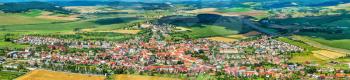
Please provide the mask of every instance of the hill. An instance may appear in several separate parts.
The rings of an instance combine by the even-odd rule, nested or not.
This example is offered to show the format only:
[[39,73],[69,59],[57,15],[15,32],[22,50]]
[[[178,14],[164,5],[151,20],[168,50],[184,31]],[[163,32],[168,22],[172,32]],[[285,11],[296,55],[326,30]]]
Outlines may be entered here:
[[0,10],[7,13],[14,13],[27,12],[27,11],[35,9],[42,10],[55,12],[67,14],[71,12],[69,11],[68,11],[59,6],[58,5],[46,2],[17,2],[15,3],[5,3],[1,5],[0,6]]

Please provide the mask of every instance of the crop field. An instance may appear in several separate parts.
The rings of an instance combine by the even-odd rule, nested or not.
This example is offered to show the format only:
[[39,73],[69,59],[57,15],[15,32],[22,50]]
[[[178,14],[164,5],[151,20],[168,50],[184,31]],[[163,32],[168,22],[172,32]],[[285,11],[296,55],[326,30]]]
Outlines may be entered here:
[[45,11],[46,12],[42,12],[40,16],[37,16],[37,18],[47,19],[56,20],[67,20],[71,21],[74,20],[78,20],[79,18],[78,19],[79,15],[71,15],[57,14],[55,16],[53,12],[49,12]]
[[329,40],[317,38],[313,38],[315,39],[311,39],[322,44],[337,48],[347,49],[350,50],[350,39],[346,39],[336,40]]
[[178,32],[187,31],[191,31],[191,29],[184,27],[178,27],[174,28],[177,29],[174,31]]
[[43,70],[36,70],[32,71],[16,79],[17,80],[104,80],[105,78],[104,76],[90,75],[77,74],[73,73],[58,72]]
[[114,76],[115,77],[114,80],[180,80],[182,79],[173,78],[159,77],[153,76],[149,76],[135,75],[130,75],[123,74]]
[[241,35],[229,35],[225,37],[236,39],[244,39],[248,37],[249,36]]
[[22,75],[24,73],[14,72],[0,71],[0,80],[12,80]]
[[45,23],[58,22],[60,21],[48,19],[44,19],[32,17],[26,16],[19,14],[14,14],[0,13],[0,26],[3,25],[12,25],[27,24],[32,24]]
[[[329,59],[334,59],[342,57],[345,57],[346,55],[346,54],[334,52],[326,50],[319,50],[317,51],[312,51],[312,53],[319,55],[319,58],[322,59],[326,60]],[[322,56],[324,57],[321,57]]]
[[223,37],[210,37],[206,39],[217,41],[220,42],[234,42],[238,40],[236,39],[229,38]]
[[325,8],[336,9],[342,9],[349,10],[350,12],[350,4],[348,3],[346,4],[340,4],[336,6],[329,6]]
[[140,32],[142,30],[112,30],[108,31],[109,30],[105,31],[94,31],[97,32],[112,32],[126,34],[136,34]]
[[192,27],[190,28],[192,31],[188,33],[191,36],[189,37],[196,38],[212,37],[217,36],[226,36],[236,34],[240,33],[239,32],[235,30],[227,29],[224,27],[220,26],[206,25],[202,26],[204,27]]
[[253,10],[249,8],[229,8],[227,9],[219,10],[219,12],[247,12]]
[[[323,43],[319,41],[313,40],[317,38],[311,38],[311,37],[307,37],[307,36],[297,36],[297,35],[291,37],[293,37],[293,39],[300,40],[308,44],[309,45],[313,46],[313,47],[320,48],[320,49],[330,50],[330,51],[336,51],[336,52],[347,53],[347,54],[350,53],[350,50],[347,49],[343,49],[346,48],[346,46],[350,46],[345,44],[348,44],[349,42],[348,41],[340,41],[343,42],[343,43],[338,43],[338,45],[336,45],[336,46],[341,45],[345,46],[344,48],[339,48],[334,46],[329,46],[332,45],[332,44],[329,44],[329,41],[326,41]],[[345,45],[343,45],[344,43]],[[328,43],[328,46],[327,43]],[[333,45],[335,45],[333,44]]]
[[254,10],[249,8],[233,8],[225,9],[221,10],[216,8],[204,8],[202,9],[198,9],[190,11],[188,11],[185,13],[199,14],[207,13],[212,14],[216,14],[226,16],[236,16],[247,15],[252,16],[258,19],[266,18],[268,15],[269,14],[265,11],[258,10]]

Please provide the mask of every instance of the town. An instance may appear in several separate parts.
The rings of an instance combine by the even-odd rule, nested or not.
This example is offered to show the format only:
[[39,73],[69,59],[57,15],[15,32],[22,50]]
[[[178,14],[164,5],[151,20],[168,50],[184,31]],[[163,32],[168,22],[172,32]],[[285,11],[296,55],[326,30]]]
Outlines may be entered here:
[[[303,49],[287,43],[276,40],[271,36],[261,35],[257,35],[252,39],[243,40],[231,43],[208,40],[204,38],[195,40],[183,40],[176,42],[168,42],[161,39],[159,35],[167,35],[173,31],[170,25],[158,25],[149,23],[144,29],[150,29],[151,37],[148,41],[142,40],[147,35],[142,35],[130,40],[123,42],[99,41],[66,40],[48,37],[28,36],[24,36],[23,38],[13,41],[22,44],[31,44],[32,46],[22,51],[12,51],[7,54],[7,58],[18,60],[23,60],[28,64],[24,68],[33,69],[47,69],[57,71],[64,71],[82,73],[105,75],[129,73],[151,74],[156,73],[181,74],[188,76],[194,76],[201,73],[216,74],[214,75],[222,74],[229,75],[235,78],[245,77],[245,78],[261,76],[270,77],[274,79],[291,79],[294,77],[298,77],[303,78],[303,76],[298,76],[294,74],[300,74],[318,79],[325,79],[341,77],[346,77],[341,75],[342,70],[327,69],[325,70],[321,69],[316,71],[308,70],[308,66],[288,62],[292,54],[298,54],[298,52],[303,52]],[[327,75],[316,75],[320,71],[336,73],[334,77]],[[10,64],[5,64],[5,69],[18,68],[18,65]]]

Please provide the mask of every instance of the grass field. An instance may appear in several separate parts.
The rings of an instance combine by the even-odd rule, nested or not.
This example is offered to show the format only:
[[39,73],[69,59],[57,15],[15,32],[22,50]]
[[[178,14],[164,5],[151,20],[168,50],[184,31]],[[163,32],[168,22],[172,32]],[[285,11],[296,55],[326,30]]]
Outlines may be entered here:
[[28,14],[28,16],[26,16],[19,14],[12,14],[4,13],[0,13],[0,26],[3,25],[12,25],[27,24],[32,24],[45,23],[58,22],[60,21],[48,19],[44,19],[32,17],[29,17],[33,15],[32,14]]
[[71,73],[61,72],[57,72],[45,70],[34,70],[22,76],[17,78],[16,80],[103,80],[106,78],[103,76],[91,75],[87,75]]
[[43,11],[39,10],[30,10],[30,11],[23,13],[21,13],[22,15],[32,17],[40,16]]
[[28,45],[22,45],[9,42],[6,42],[0,41],[0,48],[8,47],[9,48],[16,48],[19,49],[17,48],[21,49],[25,49],[23,48],[30,46]]
[[323,25],[332,26],[337,26],[346,27],[350,27],[349,24],[350,26],[350,20],[348,17],[347,19],[343,19],[335,21],[330,23],[325,24]]
[[340,44],[338,43],[339,44],[334,43],[333,45],[337,45],[335,46],[330,46],[331,45],[333,44],[331,43],[330,42],[332,41],[326,41],[323,43],[313,39],[317,39],[318,38],[313,38],[305,36],[301,36],[293,35],[295,36],[291,36],[295,39],[300,40],[308,44],[309,45],[314,46],[312,47],[316,47],[322,49],[333,51],[343,53],[350,53],[350,50],[346,49],[343,49],[345,48],[350,45],[343,45],[346,47],[342,48],[340,48],[336,47],[336,46],[346,44],[350,43],[347,41],[342,41],[345,42]]
[[160,77],[152,76],[148,76],[136,75],[132,75],[123,74],[119,75],[115,75],[114,77],[114,80],[180,80],[182,79],[172,78]]
[[22,75],[24,73],[14,72],[0,71],[0,80],[12,80]]
[[347,49],[350,50],[350,39],[346,39],[334,40],[328,40],[320,38],[309,38],[309,39],[320,43],[325,45],[337,48]]
[[202,38],[207,37],[222,36],[226,36],[236,34],[238,34],[238,31],[227,29],[225,27],[219,26],[208,25],[204,25],[201,27],[193,27],[189,28],[191,29],[191,32],[188,33],[189,36],[193,38]]

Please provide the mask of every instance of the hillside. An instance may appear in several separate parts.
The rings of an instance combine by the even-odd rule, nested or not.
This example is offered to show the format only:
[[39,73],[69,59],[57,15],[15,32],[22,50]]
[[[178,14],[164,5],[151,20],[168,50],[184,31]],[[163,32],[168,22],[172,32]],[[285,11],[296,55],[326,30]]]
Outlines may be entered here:
[[65,10],[61,7],[55,4],[50,3],[46,2],[19,2],[17,3],[5,3],[1,5],[0,6],[0,10],[4,12],[11,13],[27,12],[27,11],[35,9],[49,11],[61,13],[65,13],[66,14],[70,13],[70,11]]

